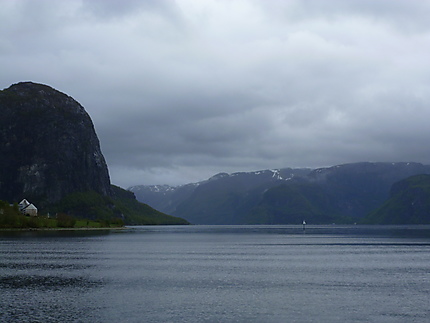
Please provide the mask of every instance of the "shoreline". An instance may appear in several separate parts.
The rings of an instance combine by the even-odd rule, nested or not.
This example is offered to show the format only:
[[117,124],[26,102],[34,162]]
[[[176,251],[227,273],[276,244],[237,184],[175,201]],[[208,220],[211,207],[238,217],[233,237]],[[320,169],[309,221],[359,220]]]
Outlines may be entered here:
[[125,227],[99,227],[93,228],[89,227],[73,228],[0,228],[0,232],[21,231],[73,231],[92,231],[113,230],[123,230],[128,228],[124,226]]

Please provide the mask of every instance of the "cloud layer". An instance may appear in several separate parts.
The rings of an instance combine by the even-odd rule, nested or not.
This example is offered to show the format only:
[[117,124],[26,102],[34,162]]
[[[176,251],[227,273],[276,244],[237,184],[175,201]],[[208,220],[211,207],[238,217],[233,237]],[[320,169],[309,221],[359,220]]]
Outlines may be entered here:
[[430,1],[371,0],[331,1],[308,0],[292,1],[167,0],[129,1],[85,0],[56,1],[3,0],[0,16],[0,89],[14,83],[28,80],[47,84],[74,97],[91,115],[110,169],[112,182],[123,187],[136,184],[180,184],[204,179],[216,173],[286,167],[317,167],[357,161],[414,161],[429,163],[430,113]]

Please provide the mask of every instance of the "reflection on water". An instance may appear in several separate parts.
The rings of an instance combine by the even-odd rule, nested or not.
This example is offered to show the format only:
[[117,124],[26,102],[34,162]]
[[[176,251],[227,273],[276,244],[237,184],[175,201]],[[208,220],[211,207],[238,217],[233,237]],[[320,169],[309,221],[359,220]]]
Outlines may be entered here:
[[46,276],[32,276],[17,275],[13,276],[0,277],[0,288],[10,288],[17,289],[15,288],[38,289],[60,289],[68,287],[93,288],[102,283],[100,282],[92,281],[88,279],[84,279],[83,277],[68,277]]
[[312,226],[308,225],[303,233],[302,226],[194,226],[138,227],[112,232],[0,232],[0,290],[1,322],[33,321],[38,322],[256,322],[424,322],[429,318],[428,299],[430,288],[430,226]]

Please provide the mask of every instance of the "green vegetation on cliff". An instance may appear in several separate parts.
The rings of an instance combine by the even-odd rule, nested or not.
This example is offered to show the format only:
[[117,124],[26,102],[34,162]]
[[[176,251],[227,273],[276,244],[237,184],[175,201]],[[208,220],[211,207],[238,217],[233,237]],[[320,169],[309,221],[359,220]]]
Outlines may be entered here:
[[93,228],[104,227],[119,227],[125,224],[134,225],[152,225],[189,224],[186,220],[164,214],[143,203],[137,201],[133,193],[112,185],[112,197],[104,196],[93,191],[85,192],[76,192],[68,195],[59,202],[51,205],[46,208],[39,210],[39,216],[33,217],[23,215],[19,210],[17,203],[11,206],[8,202],[0,201],[0,228],[74,228],[89,227]]
[[390,194],[390,198],[379,208],[372,212],[364,219],[363,223],[378,224],[430,224],[430,175],[423,174],[410,177],[404,180],[398,182],[393,185]]
[[59,202],[51,206],[48,210],[51,213],[64,213],[76,217],[94,220],[102,220],[108,223],[116,222],[121,219],[125,224],[138,225],[151,225],[182,224],[188,224],[188,222],[180,218],[170,216],[160,212],[143,203],[137,201],[133,193],[125,190],[112,184],[112,197],[104,196],[93,191],[85,192],[78,192],[70,194],[65,197]]
[[134,193],[123,189],[117,186],[112,185],[113,195],[113,201],[116,209],[123,215],[124,221],[127,224],[132,224],[139,225],[143,224],[148,225],[169,225],[178,224],[180,225],[189,224],[188,221],[181,218],[168,215],[158,211],[147,205],[136,200]]
[[109,222],[101,220],[96,220],[96,221],[85,219],[78,219],[72,216],[62,213],[57,214],[53,217],[45,215],[35,217],[23,215],[20,211],[17,204],[11,205],[8,202],[0,201],[0,229],[47,229],[70,228],[95,228],[118,227],[124,226],[122,221],[115,221]]

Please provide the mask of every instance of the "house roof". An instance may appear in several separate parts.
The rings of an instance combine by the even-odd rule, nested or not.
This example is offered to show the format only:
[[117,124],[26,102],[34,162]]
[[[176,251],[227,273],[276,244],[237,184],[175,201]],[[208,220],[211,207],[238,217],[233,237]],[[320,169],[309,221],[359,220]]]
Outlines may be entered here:
[[18,204],[21,205],[27,206],[31,204],[28,200],[24,199]]
[[32,204],[30,204],[26,206],[22,209],[28,210],[32,209],[33,210],[37,210],[37,208]]

